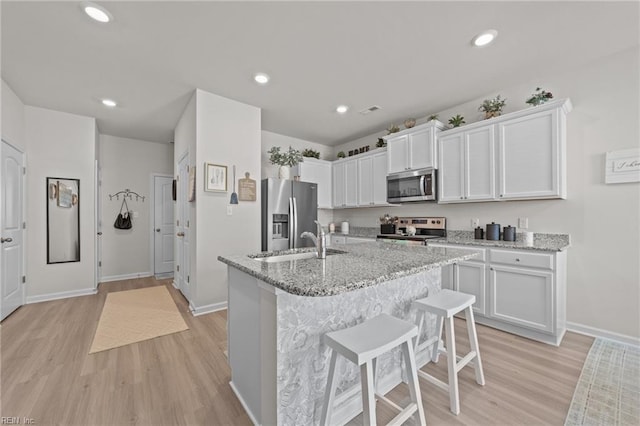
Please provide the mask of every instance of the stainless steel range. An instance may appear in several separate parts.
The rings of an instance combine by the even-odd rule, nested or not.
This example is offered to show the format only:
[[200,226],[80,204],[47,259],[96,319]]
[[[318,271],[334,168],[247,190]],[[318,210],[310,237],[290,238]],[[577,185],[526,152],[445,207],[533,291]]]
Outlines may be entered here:
[[446,237],[446,218],[442,217],[418,217],[414,218],[408,217],[402,217],[398,219],[398,223],[396,227],[397,231],[395,234],[377,234],[377,240],[381,241],[411,245],[426,245],[426,240]]

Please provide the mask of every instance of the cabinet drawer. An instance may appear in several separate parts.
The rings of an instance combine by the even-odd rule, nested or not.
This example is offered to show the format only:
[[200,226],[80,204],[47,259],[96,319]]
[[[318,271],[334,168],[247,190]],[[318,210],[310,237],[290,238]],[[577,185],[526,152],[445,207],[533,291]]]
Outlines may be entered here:
[[470,247],[462,245],[441,244],[437,243],[426,243],[430,247],[437,247],[448,248],[452,249],[461,250],[471,253],[475,253],[479,254],[475,257],[467,260],[467,261],[484,262],[486,261],[486,249],[480,248]]
[[490,259],[491,263],[501,263],[507,265],[540,268],[549,269],[554,270],[554,254],[536,253],[529,253],[521,251],[513,251],[490,249]]

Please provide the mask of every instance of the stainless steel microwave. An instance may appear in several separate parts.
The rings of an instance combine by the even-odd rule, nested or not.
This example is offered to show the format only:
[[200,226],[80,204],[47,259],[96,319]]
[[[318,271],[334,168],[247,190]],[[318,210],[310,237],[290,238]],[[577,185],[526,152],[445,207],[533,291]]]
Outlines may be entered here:
[[436,170],[431,168],[422,169],[391,174],[387,175],[387,202],[392,203],[430,201],[436,200]]

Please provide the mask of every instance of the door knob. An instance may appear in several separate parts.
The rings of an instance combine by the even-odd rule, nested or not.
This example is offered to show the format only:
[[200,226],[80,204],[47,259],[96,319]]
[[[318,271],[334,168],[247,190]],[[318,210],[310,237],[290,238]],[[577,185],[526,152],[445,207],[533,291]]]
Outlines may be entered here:
[[182,237],[186,234],[183,232],[178,232],[176,235],[180,237]]
[[9,243],[13,241],[11,237],[7,237],[9,238],[0,238],[0,243],[5,243],[5,242]]
[[159,232],[162,230],[160,228],[155,228],[157,229],[154,231]]

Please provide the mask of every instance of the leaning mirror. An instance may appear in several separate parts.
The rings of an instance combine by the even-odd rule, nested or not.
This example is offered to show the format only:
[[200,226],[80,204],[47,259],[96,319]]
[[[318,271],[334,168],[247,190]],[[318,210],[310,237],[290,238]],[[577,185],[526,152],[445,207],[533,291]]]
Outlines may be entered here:
[[79,179],[71,179],[47,177],[47,183],[47,264],[57,263],[80,262],[80,257],[79,190]]

